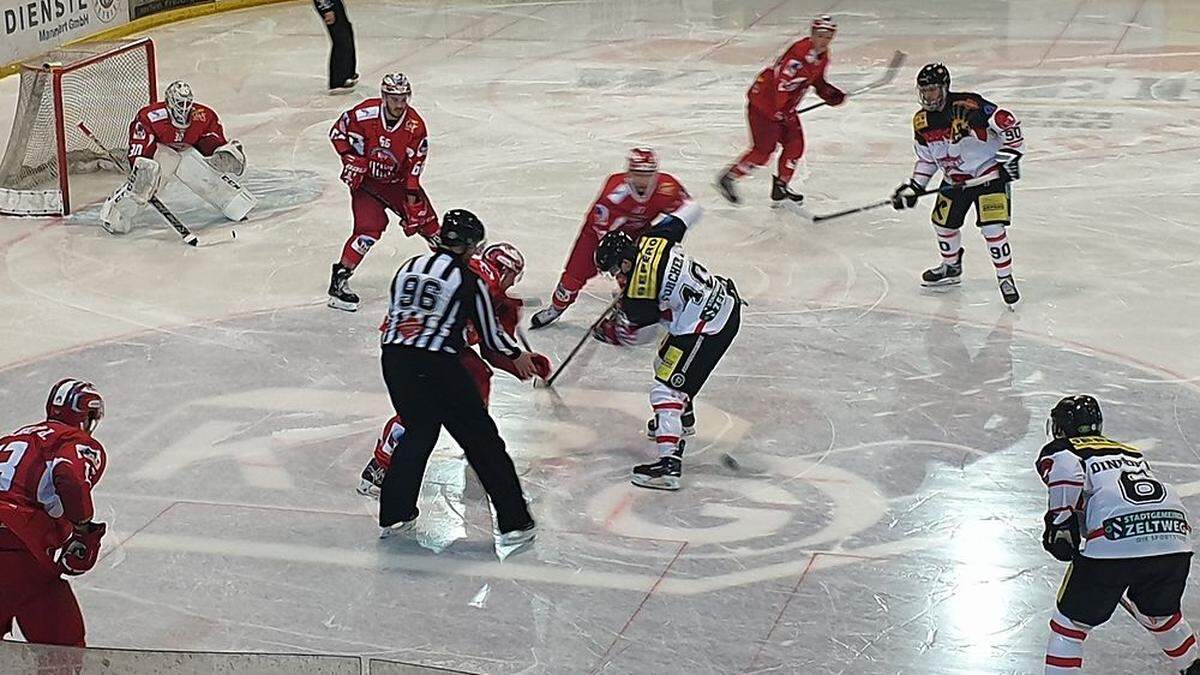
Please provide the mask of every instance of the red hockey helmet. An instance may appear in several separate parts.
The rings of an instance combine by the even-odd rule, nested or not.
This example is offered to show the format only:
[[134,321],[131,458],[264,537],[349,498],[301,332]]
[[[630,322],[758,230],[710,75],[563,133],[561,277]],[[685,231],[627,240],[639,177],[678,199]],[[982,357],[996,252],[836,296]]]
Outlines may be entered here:
[[52,387],[46,405],[47,419],[58,421],[90,432],[94,430],[104,415],[104,401],[92,383],[69,378],[60,381]]
[[507,285],[511,286],[519,281],[523,275],[525,267],[525,260],[522,253],[512,244],[505,242],[496,242],[485,247],[481,254],[481,259],[499,273],[508,279]]
[[640,173],[650,173],[657,172],[659,167],[657,155],[652,149],[643,147],[638,147],[630,150],[628,154],[628,171]]
[[813,19],[811,23],[811,29],[813,32],[818,31],[827,31],[831,33],[836,33],[837,29],[837,23],[831,15],[825,14]]

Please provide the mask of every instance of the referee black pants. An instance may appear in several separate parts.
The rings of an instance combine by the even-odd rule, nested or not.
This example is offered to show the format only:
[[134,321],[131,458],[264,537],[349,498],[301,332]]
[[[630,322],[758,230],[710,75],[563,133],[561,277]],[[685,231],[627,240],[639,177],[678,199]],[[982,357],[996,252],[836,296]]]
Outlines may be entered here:
[[331,8],[335,18],[334,24],[325,26],[332,42],[329,63],[329,88],[342,87],[346,81],[357,74],[357,68],[353,29],[345,10],[342,0],[335,0]]
[[428,460],[443,426],[463,449],[467,461],[478,477],[493,504],[500,533],[522,529],[533,523],[511,458],[473,380],[457,356],[397,345],[385,345],[382,349],[383,376],[395,410],[402,419],[406,431],[394,451],[391,464],[380,490],[380,527],[416,518],[419,513],[417,502]]

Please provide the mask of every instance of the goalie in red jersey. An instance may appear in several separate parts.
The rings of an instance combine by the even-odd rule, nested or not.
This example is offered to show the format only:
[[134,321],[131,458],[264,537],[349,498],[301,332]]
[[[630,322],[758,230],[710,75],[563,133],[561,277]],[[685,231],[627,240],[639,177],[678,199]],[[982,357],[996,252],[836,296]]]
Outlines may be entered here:
[[353,232],[343,247],[340,259],[333,266],[328,294],[330,307],[347,311],[356,311],[360,298],[349,289],[348,280],[365,255],[382,235],[388,224],[388,209],[402,215],[402,226],[407,236],[418,234],[430,241],[439,231],[438,217],[419,183],[429,149],[424,119],[409,105],[411,85],[403,73],[392,73],[382,77],[380,98],[369,98],[342,114],[330,131],[330,139],[342,162],[341,180],[349,187],[353,217]]
[[[134,218],[156,195],[162,185],[173,178],[187,186],[192,192],[218,210],[230,221],[242,221],[258,200],[234,179],[245,172],[246,158],[240,142],[227,140],[216,111],[195,101],[191,88],[185,81],[175,81],[167,87],[163,101],[143,107],[129,125],[128,158],[131,169],[128,179],[102,206],[100,216],[103,227],[111,234],[125,234],[131,230]],[[166,153],[158,154],[163,147],[168,149]]]
[[28,642],[85,647],[84,621],[74,593],[63,575],[76,576],[91,570],[97,560],[106,524],[93,521],[92,490],[104,473],[107,458],[103,447],[91,435],[104,413],[103,399],[91,383],[66,378],[53,386],[46,404],[46,420],[20,429],[0,439],[0,638],[12,631],[14,619]]
[[845,92],[825,81],[825,73],[830,61],[829,45],[837,31],[836,22],[827,14],[812,20],[810,36],[792,44],[774,63],[761,71],[749,91],[747,114],[752,146],[718,178],[717,187],[727,201],[737,204],[741,201],[734,183],[756,167],[767,165],[777,146],[781,146],[776,174],[773,178],[771,194],[772,206],[803,204],[804,196],[791,190],[789,184],[805,149],[804,135],[797,109],[810,87],[829,105],[837,106],[845,101]]
[[[506,242],[499,242],[487,246],[469,261],[469,266],[487,285],[497,317],[506,334],[516,333],[523,302],[508,295],[509,289],[521,279],[525,265],[524,257],[516,247]],[[386,424],[376,444],[372,458],[362,473],[357,491],[364,495],[377,497],[391,460],[391,454],[405,432],[403,421],[396,414]],[[467,345],[480,345],[481,354],[472,349],[463,349],[459,357],[474,381],[486,406],[489,400],[493,366],[519,377],[510,358],[487,349],[481,344],[473,326],[468,326]],[[540,378],[548,377],[551,369],[549,360],[541,354],[533,353],[534,362]]]
[[632,148],[628,155],[628,170],[610,175],[588,213],[571,251],[549,306],[536,313],[531,319],[531,328],[539,329],[557,320],[576,299],[587,282],[599,273],[594,260],[595,252],[602,238],[611,231],[625,231],[634,241],[661,217],[677,216],[687,228],[699,220],[702,211],[678,180],[670,174],[660,171],[656,152],[647,148]]

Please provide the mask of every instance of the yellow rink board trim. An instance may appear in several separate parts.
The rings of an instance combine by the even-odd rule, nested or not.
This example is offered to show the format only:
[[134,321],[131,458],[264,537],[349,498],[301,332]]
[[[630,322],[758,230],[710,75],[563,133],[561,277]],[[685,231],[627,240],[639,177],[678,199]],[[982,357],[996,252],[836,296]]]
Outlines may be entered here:
[[[277,4],[294,0],[217,0],[199,5],[175,9],[146,16],[118,26],[64,44],[57,48],[95,41],[114,40],[155,28],[163,25],[216,14],[271,4]],[[19,71],[22,60],[0,67],[0,80]]]

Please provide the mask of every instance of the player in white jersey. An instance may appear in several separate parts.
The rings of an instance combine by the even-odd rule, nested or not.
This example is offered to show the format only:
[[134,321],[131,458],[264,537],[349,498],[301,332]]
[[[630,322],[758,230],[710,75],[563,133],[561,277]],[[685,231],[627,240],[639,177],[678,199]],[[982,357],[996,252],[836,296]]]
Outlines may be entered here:
[[613,314],[594,327],[594,338],[611,344],[626,345],[637,343],[639,330],[659,323],[668,332],[659,347],[650,399],[654,415],[648,426],[660,452],[658,461],[633,467],[631,482],[642,487],[670,490],[680,489],[684,434],[694,422],[691,403],[732,342],[739,329],[741,301],[731,280],[710,274],[702,265],[684,253],[679,243],[687,227],[679,217],[668,215],[635,242],[621,230],[608,233],[601,241],[595,256],[597,269],[615,276],[623,291]]
[[[974,93],[949,91],[951,74],[943,64],[935,63],[924,66],[917,77],[920,109],[913,118],[916,163],[910,178],[893,192],[892,203],[897,210],[915,207],[919,195],[939,169],[943,175],[941,186],[931,217],[942,259],[941,264],[922,273],[922,285],[937,286],[960,283],[962,272],[961,228],[969,210],[974,206],[979,229],[984,238],[994,266],[1003,300],[1011,307],[1020,299],[1013,276],[1011,251],[1006,228],[1010,224],[1011,202],[1010,184],[1020,178],[1019,162],[1024,152],[1024,142],[1019,122],[1012,113]],[[982,185],[970,187],[954,187],[969,180],[994,174],[995,179]]]
[[1042,546],[1058,560],[1070,562],[1050,623],[1051,631],[1046,650],[1045,671],[1048,675],[1067,675],[1081,672],[1084,641],[1091,629],[1107,621],[1119,603],[1152,635],[1176,668],[1187,675],[1200,675],[1200,661],[1195,635],[1179,609],[1192,558],[1189,518],[1174,488],[1156,479],[1140,450],[1102,437],[1102,415],[1097,401],[1089,395],[1065,397],[1052,409],[1047,427],[1054,439],[1042,448],[1036,463],[1038,473],[1050,492]]

